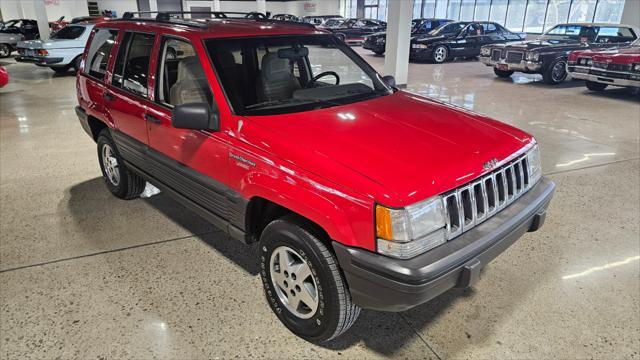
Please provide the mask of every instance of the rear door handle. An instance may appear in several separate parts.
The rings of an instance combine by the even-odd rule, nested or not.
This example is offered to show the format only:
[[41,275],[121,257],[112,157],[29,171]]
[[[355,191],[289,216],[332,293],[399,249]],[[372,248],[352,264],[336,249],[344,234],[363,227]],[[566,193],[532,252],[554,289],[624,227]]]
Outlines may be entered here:
[[151,122],[155,124],[161,124],[161,120],[154,116],[149,114],[145,114],[144,117],[146,120]]
[[103,99],[107,101],[111,101],[115,100],[115,95],[112,94],[108,92],[104,92],[103,95]]

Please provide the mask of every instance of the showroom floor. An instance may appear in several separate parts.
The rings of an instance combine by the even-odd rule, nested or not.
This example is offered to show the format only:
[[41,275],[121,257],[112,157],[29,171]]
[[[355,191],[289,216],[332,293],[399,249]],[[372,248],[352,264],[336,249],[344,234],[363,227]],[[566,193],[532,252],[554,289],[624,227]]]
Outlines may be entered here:
[[[545,173],[558,184],[543,230],[525,236],[489,266],[473,289],[452,291],[429,303],[401,314],[364,311],[347,335],[323,346],[314,346],[292,335],[278,321],[265,302],[257,273],[255,249],[225,238],[219,231],[162,194],[145,200],[121,201],[110,195],[101,179],[94,143],[82,132],[75,115],[74,77],[54,75],[53,71],[4,59],[1,63],[10,72],[11,82],[0,93],[0,358],[178,358],[182,359],[242,357],[291,358],[311,357],[492,358],[640,358],[640,96],[613,89],[601,94],[590,94],[581,83],[570,82],[554,88],[540,83],[540,77],[515,75],[512,81],[497,80],[490,69],[470,60],[441,65],[411,64],[409,90],[466,107],[534,133],[541,145]],[[384,59],[362,51],[365,58],[381,71]]]

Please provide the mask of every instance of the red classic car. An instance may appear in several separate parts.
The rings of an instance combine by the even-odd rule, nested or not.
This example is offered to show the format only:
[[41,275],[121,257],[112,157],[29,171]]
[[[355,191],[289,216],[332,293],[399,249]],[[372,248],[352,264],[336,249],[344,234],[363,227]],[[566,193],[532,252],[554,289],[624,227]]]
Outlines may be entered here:
[[604,90],[608,85],[637,88],[640,88],[640,39],[627,46],[611,49],[575,51],[569,54],[567,70],[569,74],[575,79],[579,79],[586,80],[586,85],[589,90],[596,91]]
[[4,87],[9,81],[9,77],[8,73],[4,67],[2,66],[0,66],[0,88]]

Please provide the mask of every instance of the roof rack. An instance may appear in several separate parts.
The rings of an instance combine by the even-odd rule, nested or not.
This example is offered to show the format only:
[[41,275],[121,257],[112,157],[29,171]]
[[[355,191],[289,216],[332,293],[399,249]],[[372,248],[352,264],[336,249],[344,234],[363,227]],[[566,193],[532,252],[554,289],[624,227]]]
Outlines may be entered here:
[[249,19],[253,20],[298,26],[302,26],[306,27],[315,28],[313,24],[271,19],[264,14],[259,12],[226,12],[218,11],[214,12],[198,11],[140,11],[136,12],[125,12],[122,17],[122,20],[129,20],[136,19],[133,15],[156,14],[155,18],[144,18],[144,21],[169,22],[189,26],[202,27],[206,27],[207,25],[197,21],[189,21],[193,19],[190,19],[179,18],[176,16],[188,14],[209,15],[215,19]]

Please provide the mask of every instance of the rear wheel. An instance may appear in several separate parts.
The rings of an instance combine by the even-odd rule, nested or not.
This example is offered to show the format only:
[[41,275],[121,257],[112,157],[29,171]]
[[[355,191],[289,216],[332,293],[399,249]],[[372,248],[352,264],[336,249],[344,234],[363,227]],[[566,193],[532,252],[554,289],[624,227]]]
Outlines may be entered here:
[[607,88],[608,84],[606,84],[590,81],[586,81],[586,86],[589,90],[594,91],[601,91]]
[[500,70],[496,68],[494,68],[494,71],[495,75],[501,78],[508,78],[512,76],[514,72],[515,71],[504,70]]
[[446,61],[448,57],[448,50],[446,46],[441,45],[436,47],[433,51],[432,57],[434,62],[437,63],[442,63]]
[[383,51],[375,51],[373,52],[377,55],[381,55],[385,53],[384,49]]
[[0,44],[0,58],[2,58],[10,56],[11,51],[11,47],[7,44]]
[[556,85],[562,82],[566,79],[567,75],[566,67],[567,63],[566,64],[566,59],[560,58],[562,59],[557,59],[551,63],[547,70],[543,74],[543,79],[545,83],[552,85]]
[[141,194],[145,187],[146,181],[126,168],[122,159],[112,139],[108,129],[104,129],[100,133],[97,140],[97,146],[99,162],[107,188],[111,191],[112,194],[119,198],[127,200],[136,198]]
[[321,236],[304,220],[294,216],[286,216],[267,225],[260,238],[261,258],[261,274],[265,295],[270,306],[281,322],[295,334],[309,341],[322,342],[337,337],[351,327],[360,313],[360,308],[353,304],[344,279],[339,269],[337,260],[321,240]]

